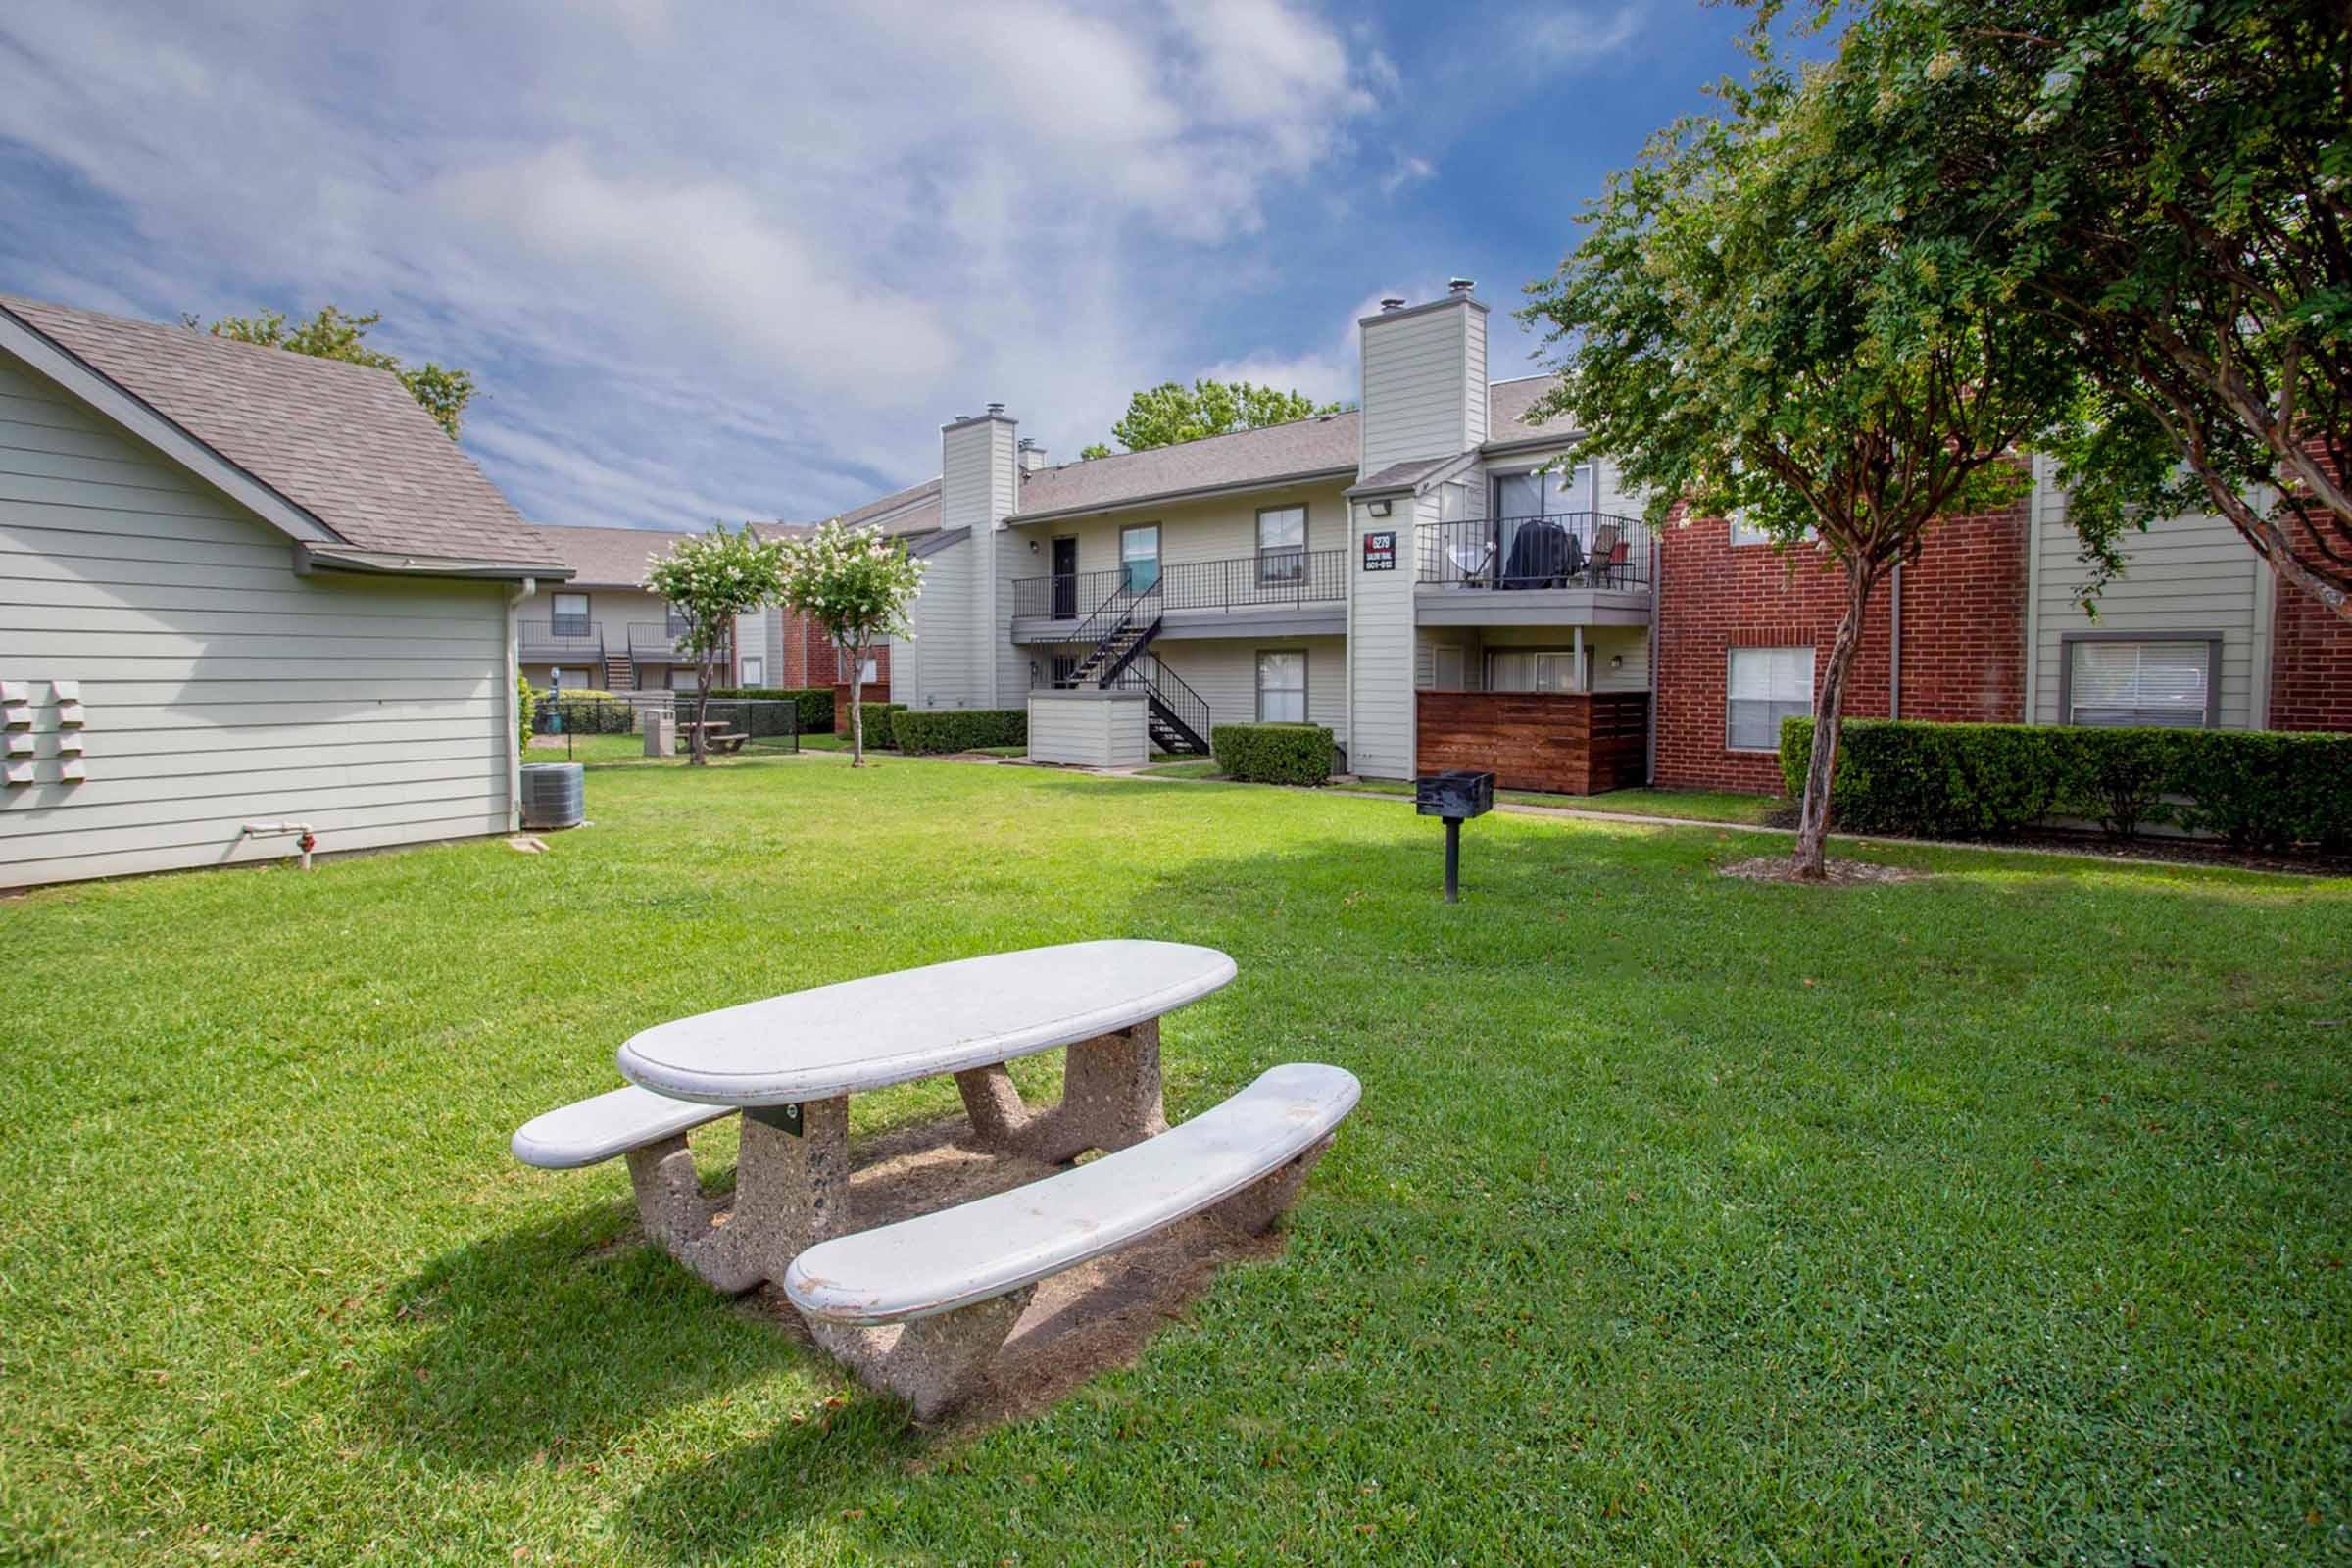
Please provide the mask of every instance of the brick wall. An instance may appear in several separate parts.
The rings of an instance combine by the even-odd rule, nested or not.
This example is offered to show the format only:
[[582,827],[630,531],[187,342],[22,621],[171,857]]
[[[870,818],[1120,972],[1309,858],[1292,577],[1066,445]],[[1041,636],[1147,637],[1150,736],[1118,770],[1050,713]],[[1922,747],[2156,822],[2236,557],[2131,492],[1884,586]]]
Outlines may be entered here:
[[[846,683],[848,672],[834,646],[812,620],[787,611],[778,611],[783,616],[782,664],[772,684],[786,689],[807,689]],[[874,649],[878,680],[887,685],[890,672],[890,648],[884,646]]]
[[[2308,592],[2281,579],[2276,583],[2268,724],[2272,729],[2352,731],[2352,623],[2323,608]],[[2304,525],[2289,521],[2290,536],[2301,553],[2311,550],[2312,540]]]
[[[1767,546],[1731,546],[1727,523],[1711,518],[1664,530],[1653,677],[1657,706],[1656,780],[1666,786],[1779,792],[1782,786],[1777,755],[1732,751],[1725,746],[1727,652],[1734,647],[1813,646],[1816,689],[1843,609],[1843,573],[1808,546],[1784,555]],[[2004,512],[1943,519],[1930,533],[1919,561],[1903,568],[1901,715],[1951,721],[2017,721],[2024,710],[2028,507],[2023,496]],[[1890,586],[1885,583],[1874,593],[1847,686],[1846,715],[1885,717],[1889,712]]]

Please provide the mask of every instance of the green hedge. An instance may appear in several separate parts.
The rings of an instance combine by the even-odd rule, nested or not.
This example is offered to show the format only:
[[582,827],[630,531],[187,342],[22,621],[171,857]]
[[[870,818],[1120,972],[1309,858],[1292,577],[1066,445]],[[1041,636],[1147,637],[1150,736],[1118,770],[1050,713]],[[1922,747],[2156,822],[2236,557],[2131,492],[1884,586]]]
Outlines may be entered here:
[[896,712],[892,720],[892,735],[898,750],[910,755],[940,755],[993,747],[1025,745],[1027,740],[1027,715],[1025,710],[903,710]]
[[713,688],[711,697],[794,702],[798,709],[799,734],[832,733],[833,728],[833,689],[829,687],[812,688]]
[[1213,724],[1210,741],[1219,771],[1236,780],[1300,785],[1320,785],[1330,778],[1335,736],[1329,727],[1296,723]]
[[[2088,819],[2125,838],[2150,825],[2216,834],[2237,847],[2287,850],[2301,843],[2336,852],[2352,849],[2352,736],[2147,727],[2089,727],[1850,720],[1845,723],[1831,799],[1833,821],[1846,830],[1958,838],[2007,838],[2051,818]],[[1812,720],[1794,717],[1784,724],[1779,755],[1790,796],[1801,794],[1812,742]]]
[[565,688],[559,693],[541,693],[535,706],[534,726],[539,733],[551,733],[555,727],[547,721],[551,713],[562,719],[562,729],[575,734],[631,733],[636,729],[635,709],[626,699],[599,689]]
[[[896,747],[893,731],[893,716],[906,710],[905,704],[868,702],[858,705],[861,710],[864,744],[868,750],[890,750]],[[851,738],[851,730],[845,726],[842,734],[845,741]]]

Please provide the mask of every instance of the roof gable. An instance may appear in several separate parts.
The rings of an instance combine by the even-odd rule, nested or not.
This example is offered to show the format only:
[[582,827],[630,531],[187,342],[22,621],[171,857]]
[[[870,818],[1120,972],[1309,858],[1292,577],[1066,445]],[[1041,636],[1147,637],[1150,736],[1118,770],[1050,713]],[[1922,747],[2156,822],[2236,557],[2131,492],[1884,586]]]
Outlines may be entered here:
[[14,326],[50,352],[27,362],[164,453],[221,488],[295,538],[384,558],[377,564],[431,569],[437,563],[522,568],[552,564],[533,530],[391,372],[1,294],[0,326]]

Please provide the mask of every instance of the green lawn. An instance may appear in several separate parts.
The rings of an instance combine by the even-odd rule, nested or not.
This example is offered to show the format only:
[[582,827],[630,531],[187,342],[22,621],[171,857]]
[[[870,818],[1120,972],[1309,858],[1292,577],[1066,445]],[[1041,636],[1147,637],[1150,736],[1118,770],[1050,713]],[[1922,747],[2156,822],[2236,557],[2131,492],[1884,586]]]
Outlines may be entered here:
[[[1438,831],[1391,804],[1317,792],[1223,789],[886,759],[863,772],[822,759],[597,770],[585,828],[534,857],[480,843],[287,870],[186,874],[0,901],[12,1036],[0,1173],[0,1562],[1256,1563],[2341,1562],[2352,1548],[2352,1004],[2344,956],[2352,884],[1926,848],[1874,851],[1934,878],[1838,891],[1722,880],[1711,866],[1784,840],[1495,813],[1465,833],[1465,903],[1441,904]],[[1330,1059],[1360,1074],[1366,1098],[1307,1189],[1280,1258],[1230,1270],[1142,1356],[1040,1415],[979,1435],[927,1436],[790,1344],[761,1306],[722,1302],[635,1240],[624,1172],[524,1170],[505,1143],[529,1114],[612,1085],[615,1044],[656,1020],[885,967],[1107,933],[1201,941],[1234,953],[1241,979],[1166,1026],[1170,1113],[1196,1113],[1281,1059]],[[859,1130],[950,1111],[953,1090],[931,1083],[858,1101]]]
[[[1730,792],[1638,788],[1586,797],[1519,790],[1497,790],[1497,803],[1638,815],[1665,816],[1695,821],[1742,825],[1767,825],[1792,808],[1787,799]],[[1158,763],[1136,770],[1148,776],[1203,780],[1220,779],[1216,762],[1205,758]],[[1360,793],[1408,796],[1415,790],[1411,781],[1366,778],[1334,787]]]

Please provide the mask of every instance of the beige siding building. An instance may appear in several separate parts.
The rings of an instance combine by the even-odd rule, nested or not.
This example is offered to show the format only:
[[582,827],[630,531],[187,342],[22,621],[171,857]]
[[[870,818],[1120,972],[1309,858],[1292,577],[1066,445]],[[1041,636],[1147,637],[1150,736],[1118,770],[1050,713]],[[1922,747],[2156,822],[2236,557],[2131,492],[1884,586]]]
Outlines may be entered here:
[[516,754],[512,605],[562,571],[483,477],[388,374],[19,299],[0,299],[0,706],[5,708],[6,784],[0,787],[0,887],[280,858],[295,853],[299,835],[249,830],[299,822],[322,854],[507,831],[514,822]]

